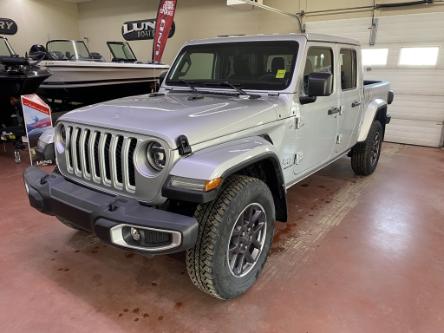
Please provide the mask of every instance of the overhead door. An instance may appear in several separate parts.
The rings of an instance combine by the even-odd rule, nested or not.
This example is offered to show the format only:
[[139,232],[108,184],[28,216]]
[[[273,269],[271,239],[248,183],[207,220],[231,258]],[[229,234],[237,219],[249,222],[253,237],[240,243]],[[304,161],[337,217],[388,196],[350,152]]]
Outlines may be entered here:
[[[380,63],[368,65],[364,69],[364,78],[371,80],[389,80],[396,94],[394,103],[390,107],[392,122],[387,126],[386,141],[437,147],[443,145],[444,103],[444,38],[442,32],[444,28],[444,13],[432,13],[395,16],[386,16],[378,18],[378,29],[375,46],[369,47],[369,36],[370,18],[308,22],[307,31],[313,33],[324,33],[352,38],[360,41],[364,49],[376,50],[382,58]],[[435,61],[427,61],[429,54],[433,58],[435,50],[437,54]],[[409,65],[400,64],[401,52],[403,52],[403,62]],[[384,62],[384,48],[387,56]]]

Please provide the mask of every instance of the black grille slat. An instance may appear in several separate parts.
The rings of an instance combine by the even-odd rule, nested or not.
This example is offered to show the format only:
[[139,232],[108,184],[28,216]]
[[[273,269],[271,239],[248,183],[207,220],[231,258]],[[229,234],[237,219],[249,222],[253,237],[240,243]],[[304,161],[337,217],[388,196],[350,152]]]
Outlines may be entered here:
[[89,175],[91,173],[90,164],[90,159],[88,151],[89,147],[89,143],[91,132],[89,129],[85,130],[85,138],[84,145],[85,163],[86,163],[85,166],[86,171]]
[[128,163],[129,169],[128,167],[129,179],[129,183],[131,186],[135,186],[135,181],[134,162],[134,154],[137,144],[137,139],[131,138],[130,141],[128,156]]
[[123,183],[123,177],[122,158],[122,151],[124,138],[122,136],[118,136],[115,153],[116,163],[116,170],[117,180],[119,183]]
[[81,130],[78,128],[76,129],[77,133],[75,140],[75,146],[77,158],[76,161],[76,165],[77,169],[81,171],[82,170],[81,161],[80,144]]
[[101,136],[99,132],[97,132],[94,142],[94,159],[95,171],[95,175],[96,177],[100,177],[100,165],[99,152],[99,148],[100,136]]
[[110,180],[111,179],[111,175],[110,156],[110,148],[111,140],[112,138],[110,134],[105,134],[106,139],[105,140],[104,154],[105,164],[105,175],[106,179]]

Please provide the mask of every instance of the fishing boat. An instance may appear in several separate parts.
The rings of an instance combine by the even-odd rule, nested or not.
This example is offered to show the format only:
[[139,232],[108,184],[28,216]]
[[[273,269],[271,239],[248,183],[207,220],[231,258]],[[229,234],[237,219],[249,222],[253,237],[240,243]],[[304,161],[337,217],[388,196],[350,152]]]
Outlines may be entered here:
[[138,95],[153,92],[157,87],[159,78],[162,73],[168,70],[169,66],[160,64],[145,64],[138,62],[130,47],[120,42],[109,42],[108,46],[113,56],[113,62],[106,62],[100,54],[90,52],[84,41],[62,40],[53,40],[48,42],[45,48],[32,46],[30,54],[34,59],[43,53],[45,57],[40,64],[49,70],[52,75],[42,83],[38,91],[39,95],[51,103],[53,107],[58,103],[64,105],[72,104],[77,106],[96,103],[107,100],[134,95]]

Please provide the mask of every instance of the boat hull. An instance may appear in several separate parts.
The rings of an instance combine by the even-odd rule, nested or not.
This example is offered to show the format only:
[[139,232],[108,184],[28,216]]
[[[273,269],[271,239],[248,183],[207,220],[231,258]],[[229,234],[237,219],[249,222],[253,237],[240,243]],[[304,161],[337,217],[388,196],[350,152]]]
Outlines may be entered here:
[[0,73],[0,99],[6,99],[12,96],[18,96],[26,94],[30,94],[35,92],[43,80],[48,78],[49,74],[34,75],[34,74],[26,75],[28,74],[16,74]]
[[155,89],[158,83],[158,79],[161,73],[168,70],[168,66],[162,65],[135,64],[113,63],[101,63],[74,61],[47,61],[40,64],[47,68],[53,75],[43,82],[38,90],[38,94],[49,100],[59,100],[65,103],[73,103],[85,105],[122,97],[149,93]]

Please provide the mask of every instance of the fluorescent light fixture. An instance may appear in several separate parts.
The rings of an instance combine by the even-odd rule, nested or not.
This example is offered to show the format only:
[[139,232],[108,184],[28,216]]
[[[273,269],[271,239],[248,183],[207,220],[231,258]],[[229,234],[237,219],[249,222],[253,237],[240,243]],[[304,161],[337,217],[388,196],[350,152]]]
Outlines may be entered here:
[[362,65],[365,66],[383,66],[387,65],[388,52],[388,48],[375,49],[371,48],[373,49],[362,49]]
[[399,61],[399,65],[412,66],[435,66],[437,63],[439,51],[439,47],[418,47],[416,48],[401,48]]

